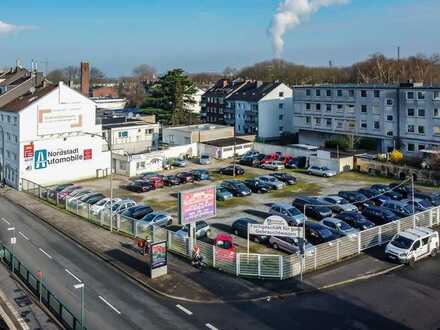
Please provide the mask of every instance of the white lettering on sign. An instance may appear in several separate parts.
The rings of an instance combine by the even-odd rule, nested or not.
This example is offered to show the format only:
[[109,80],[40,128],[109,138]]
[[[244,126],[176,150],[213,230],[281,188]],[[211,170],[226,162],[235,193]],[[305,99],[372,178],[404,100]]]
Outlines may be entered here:
[[283,218],[279,216],[275,215],[271,216],[269,216],[269,217],[265,219],[264,224],[269,226],[271,225],[275,225],[288,226],[288,225],[287,221]]
[[301,227],[297,227],[287,226],[283,225],[249,224],[249,234],[253,235],[266,236],[290,237],[302,237],[302,231],[303,231]]

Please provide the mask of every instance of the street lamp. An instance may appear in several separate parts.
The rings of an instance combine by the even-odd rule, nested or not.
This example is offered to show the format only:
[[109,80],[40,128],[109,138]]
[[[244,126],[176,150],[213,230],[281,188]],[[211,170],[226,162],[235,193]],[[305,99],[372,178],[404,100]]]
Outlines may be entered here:
[[15,228],[16,227],[10,227],[6,230],[11,231],[12,231],[12,235],[10,239],[11,249],[12,258],[11,256],[12,271],[13,275],[14,273],[14,247],[16,243]]
[[85,322],[84,300],[84,290],[85,286],[84,283],[80,283],[73,286],[76,289],[80,289],[81,308],[80,317],[81,326],[81,330],[83,330],[85,329],[84,320]]

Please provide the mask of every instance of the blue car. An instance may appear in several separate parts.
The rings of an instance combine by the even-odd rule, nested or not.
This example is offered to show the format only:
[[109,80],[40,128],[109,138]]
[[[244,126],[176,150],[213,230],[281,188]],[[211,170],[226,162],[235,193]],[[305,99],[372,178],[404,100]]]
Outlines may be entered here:
[[210,178],[208,170],[204,169],[194,169],[196,170],[192,170],[191,172],[193,176],[194,180],[199,181],[205,180],[209,180]]

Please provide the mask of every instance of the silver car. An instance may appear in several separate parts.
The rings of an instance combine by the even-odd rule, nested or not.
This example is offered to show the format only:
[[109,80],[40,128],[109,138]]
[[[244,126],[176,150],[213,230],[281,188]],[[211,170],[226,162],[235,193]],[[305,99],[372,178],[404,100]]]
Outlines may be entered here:
[[321,223],[321,224],[343,236],[349,236],[356,235],[359,231],[359,230],[352,227],[345,222],[337,218],[325,218],[319,222]]
[[[205,237],[209,234],[210,230],[210,226],[204,221],[199,221],[197,222],[196,223],[196,237],[199,238]],[[189,231],[190,225],[186,225],[176,232],[176,236],[177,235],[184,238],[189,236]]]
[[163,227],[171,224],[172,223],[172,219],[171,215],[168,214],[163,212],[153,212],[148,214],[136,223],[138,230],[144,230],[149,229],[153,226],[158,226]]
[[304,214],[301,212],[295,207],[286,203],[274,203],[271,207],[269,211],[270,216],[271,215],[276,215],[280,216],[285,219],[288,223],[288,224],[293,226],[297,226],[304,222],[305,218]]
[[285,167],[283,162],[279,161],[273,161],[271,162],[265,163],[261,165],[261,168],[272,170],[276,170],[275,171],[279,170],[283,170]]
[[[271,247],[277,250],[282,250],[286,252],[291,253],[293,254],[301,251],[303,247],[301,246],[304,242],[300,239],[295,237],[296,238],[286,237],[281,237],[271,236],[269,239],[269,243]],[[306,241],[305,244],[305,249],[306,253],[312,249],[313,249],[313,245],[312,245]]]
[[279,180],[272,176],[261,176],[256,178],[257,179],[270,186],[274,189],[275,189],[279,190],[284,188],[285,187],[285,183]]
[[202,165],[209,165],[211,163],[211,159],[209,155],[203,154],[202,154],[199,159],[199,163]]
[[342,197],[334,195],[329,196],[317,197],[317,200],[326,204],[328,203],[332,205],[328,205],[333,211],[337,213],[346,212],[357,212],[358,208],[354,205],[350,203]]
[[311,166],[307,169],[307,173],[311,175],[315,175],[323,177],[329,177],[336,176],[337,174],[336,172],[331,170],[327,167],[323,166]]

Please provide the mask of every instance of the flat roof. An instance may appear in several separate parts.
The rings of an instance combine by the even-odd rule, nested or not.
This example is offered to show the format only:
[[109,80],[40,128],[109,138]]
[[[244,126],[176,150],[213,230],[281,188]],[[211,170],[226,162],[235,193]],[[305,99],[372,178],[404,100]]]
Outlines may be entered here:
[[[234,138],[232,137],[230,138],[229,138],[214,140],[202,142],[200,143],[218,147],[222,147],[233,146],[234,144]],[[237,137],[236,140],[236,145],[249,144],[254,142],[247,140]]]
[[185,126],[171,127],[167,127],[164,129],[172,130],[176,130],[189,132],[206,131],[220,129],[228,128],[232,128],[232,126],[231,126],[212,124],[206,123],[208,124],[192,125]]
[[102,124],[102,128],[105,129],[121,128],[128,127],[145,126],[149,126],[156,125],[156,124],[144,122],[142,121],[139,121],[135,122],[128,122],[118,123]]

